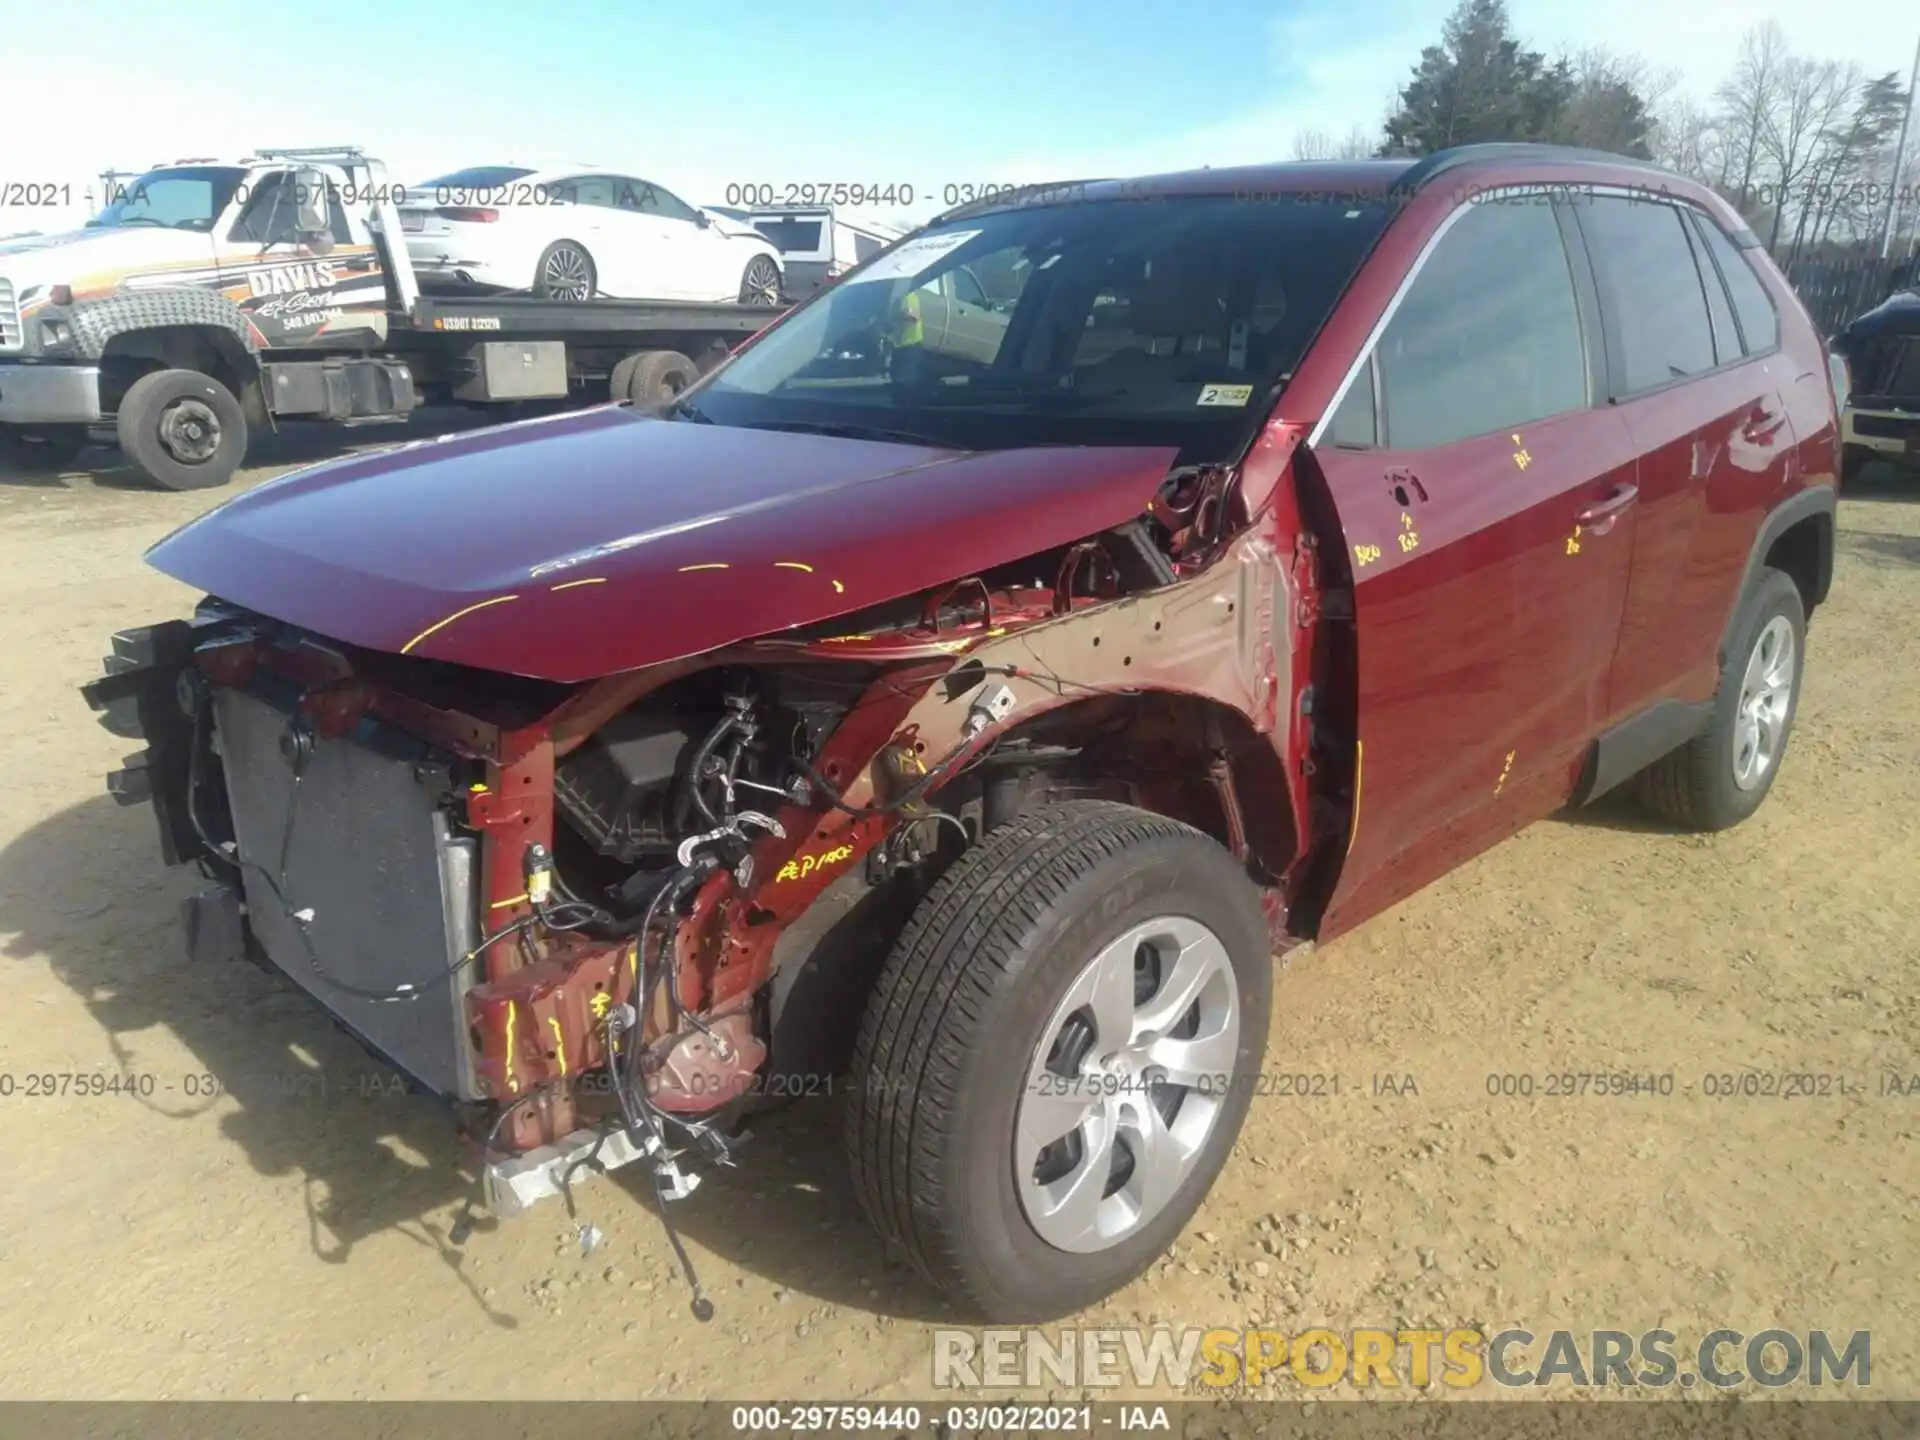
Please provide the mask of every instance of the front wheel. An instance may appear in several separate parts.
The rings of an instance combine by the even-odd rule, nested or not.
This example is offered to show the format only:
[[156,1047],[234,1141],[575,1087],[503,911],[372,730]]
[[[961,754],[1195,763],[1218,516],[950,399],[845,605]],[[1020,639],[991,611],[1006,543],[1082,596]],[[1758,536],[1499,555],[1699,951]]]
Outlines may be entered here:
[[1113,802],[1075,802],[1041,808],[991,832],[940,878],[893,949],[868,1003],[855,1052],[847,1136],[855,1187],[874,1226],[928,1278],[989,1321],[1033,1323],[1086,1307],[1138,1276],[1180,1232],[1213,1184],[1242,1125],[1265,1044],[1271,995],[1271,949],[1255,887],[1219,844],[1182,823]]
[[781,277],[777,264],[767,255],[757,255],[748,263],[743,274],[739,295],[739,304],[758,307],[775,307],[781,302]]
[[195,370],[173,369],[144,374],[129,387],[119,406],[115,423],[121,449],[145,475],[167,490],[211,489],[228,483],[244,459],[248,443],[248,426],[240,403],[224,384]]

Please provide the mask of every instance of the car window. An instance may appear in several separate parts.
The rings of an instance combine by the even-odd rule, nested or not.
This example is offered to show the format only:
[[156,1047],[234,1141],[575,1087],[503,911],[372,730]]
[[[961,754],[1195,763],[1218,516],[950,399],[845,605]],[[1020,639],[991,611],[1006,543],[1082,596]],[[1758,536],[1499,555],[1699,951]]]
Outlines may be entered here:
[[615,206],[615,184],[608,176],[579,176],[554,181],[543,187],[551,199],[565,203],[610,207]]
[[1645,391],[1713,368],[1716,362],[1705,294],[1679,210],[1671,204],[1634,197],[1596,196],[1579,205],[1578,214],[1594,260],[1603,300],[1609,303],[1620,351],[1627,394]]
[[954,298],[963,303],[988,309],[989,302],[979,280],[970,270],[964,267],[952,272]]
[[230,233],[230,240],[264,245],[296,242],[298,207],[292,176],[287,172],[273,172],[263,177],[252,187],[250,197]]
[[1376,370],[1372,355],[1355,376],[1329,427],[1328,438],[1334,446],[1350,448],[1369,448],[1377,443],[1377,409],[1375,397]]
[[1778,344],[1778,317],[1771,298],[1749,261],[1711,217],[1700,215],[1698,229],[1705,234],[1707,247],[1724,279],[1744,336],[1746,353],[1752,355],[1770,351]]
[[822,249],[823,220],[760,215],[752,218],[749,223],[785,255],[815,255]]
[[[1554,208],[1545,204],[1475,203],[1444,235],[1406,294],[1376,347],[1386,444],[1396,448],[1426,448],[1513,427],[1590,404],[1585,344],[1572,274]],[[1350,435],[1371,428],[1361,416],[1336,417],[1336,424]],[[1356,405],[1372,403],[1356,383],[1346,400]]]
[[1720,364],[1729,364],[1743,357],[1743,346],[1726,290],[1719,273],[1705,249],[1706,241],[1700,233],[1701,216],[1689,210],[1687,232],[1694,245],[1697,267],[1705,290],[1717,359]]
[[695,211],[670,193],[647,181],[631,177],[618,177],[616,184],[616,199],[620,208],[639,212],[661,218],[691,223],[695,220]]
[[441,188],[466,191],[497,188],[536,173],[531,169],[509,166],[479,166],[452,172],[421,182],[418,188],[429,192]]

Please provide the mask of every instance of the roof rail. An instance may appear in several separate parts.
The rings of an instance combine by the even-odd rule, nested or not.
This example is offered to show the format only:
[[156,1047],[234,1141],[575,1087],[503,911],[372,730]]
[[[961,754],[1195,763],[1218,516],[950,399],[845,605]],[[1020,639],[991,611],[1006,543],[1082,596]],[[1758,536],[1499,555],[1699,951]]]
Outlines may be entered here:
[[1521,162],[1529,160],[1588,163],[1636,169],[1674,179],[1684,178],[1673,171],[1654,162],[1595,149],[1530,142],[1488,142],[1449,147],[1420,158],[1391,188],[1409,196],[1446,172],[1476,163]]

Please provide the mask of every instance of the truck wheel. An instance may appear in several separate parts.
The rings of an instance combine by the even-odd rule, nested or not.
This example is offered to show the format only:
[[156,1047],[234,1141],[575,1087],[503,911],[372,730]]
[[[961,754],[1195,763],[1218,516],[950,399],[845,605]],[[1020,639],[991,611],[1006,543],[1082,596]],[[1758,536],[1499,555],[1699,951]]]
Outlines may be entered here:
[[629,356],[617,363],[610,377],[610,396],[615,401],[629,401],[638,406],[649,407],[668,404],[699,378],[698,368],[689,357],[674,351],[648,351]]
[[1185,1226],[1222,1167],[1243,1121],[1267,1037],[1272,953],[1255,888],[1221,846],[1182,823],[1114,802],[1078,801],[1043,807],[993,830],[936,882],[890,954],[865,1010],[853,1062],[847,1140],[856,1191],[874,1226],[932,1282],[993,1322],[1038,1322],[1085,1307],[1139,1275]]
[[148,373],[130,385],[117,411],[116,428],[121,449],[148,477],[169,490],[195,490],[226,485],[243,461],[248,445],[248,425],[240,403],[224,384],[195,370],[171,369]]
[[781,302],[781,278],[778,265],[767,255],[756,255],[747,265],[743,274],[739,295],[739,304],[758,307],[775,307]]
[[10,425],[0,426],[0,463],[27,473],[56,473],[65,469],[85,446],[88,438],[88,427],[83,424],[59,424],[28,427]]
[[589,301],[596,293],[596,270],[590,255],[578,242],[563,239],[547,247],[537,262],[532,292],[540,298],[569,301]]
[[1636,791],[1643,804],[1658,817],[1690,831],[1716,831],[1735,825],[1756,811],[1772,785],[1783,760],[1797,708],[1804,649],[1805,612],[1798,588],[1785,573],[1767,568],[1745,598],[1724,665],[1708,730],[1636,776]]

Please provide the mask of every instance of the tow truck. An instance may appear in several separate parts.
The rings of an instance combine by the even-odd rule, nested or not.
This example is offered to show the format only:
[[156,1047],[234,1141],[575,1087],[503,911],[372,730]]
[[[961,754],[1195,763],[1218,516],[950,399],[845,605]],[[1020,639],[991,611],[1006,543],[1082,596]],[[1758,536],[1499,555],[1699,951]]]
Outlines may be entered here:
[[106,207],[81,230],[0,242],[0,449],[30,468],[62,465],[93,439],[112,439],[145,477],[163,488],[183,490],[224,486],[244,462],[251,438],[287,419],[357,425],[399,423],[428,401],[503,408],[508,419],[538,409],[626,400],[649,405],[668,401],[780,314],[785,307],[603,299],[560,301],[521,296],[455,297],[423,294],[404,245],[394,203],[406,193],[358,146],[264,149],[237,160],[183,159],[109,185]]

